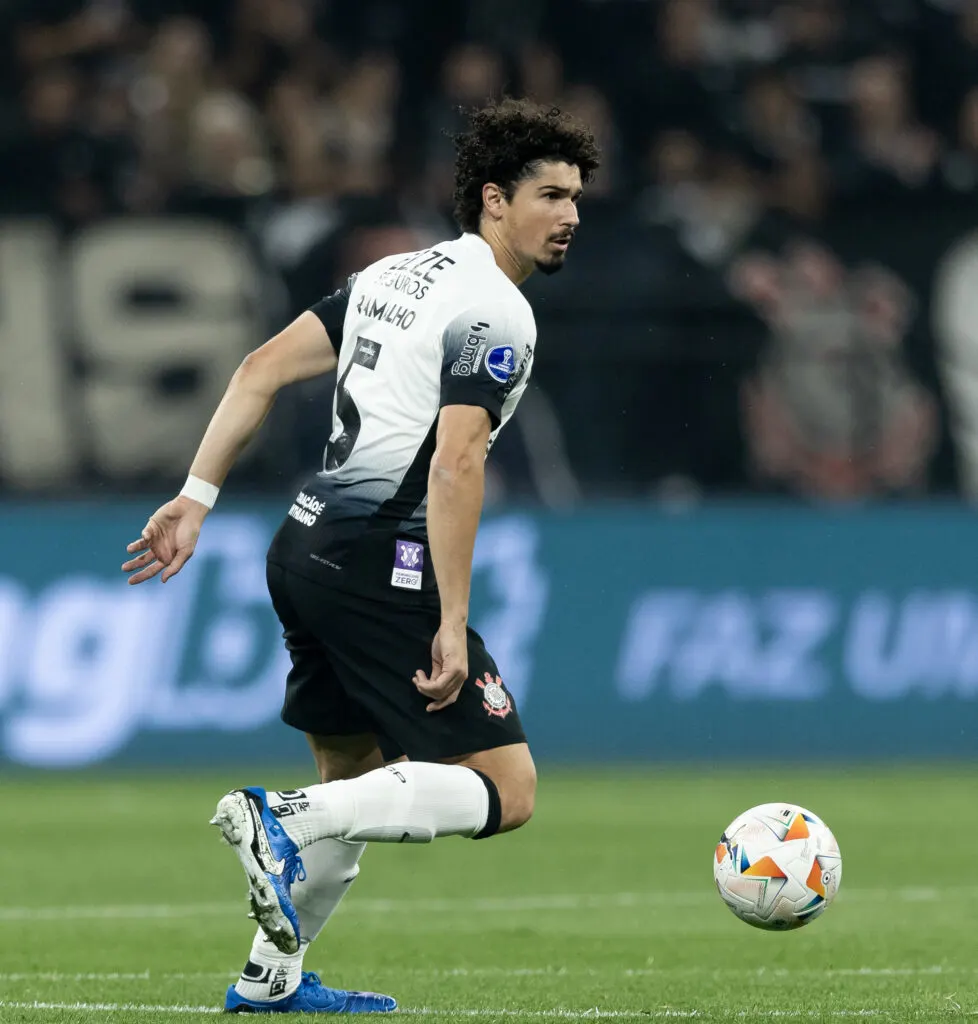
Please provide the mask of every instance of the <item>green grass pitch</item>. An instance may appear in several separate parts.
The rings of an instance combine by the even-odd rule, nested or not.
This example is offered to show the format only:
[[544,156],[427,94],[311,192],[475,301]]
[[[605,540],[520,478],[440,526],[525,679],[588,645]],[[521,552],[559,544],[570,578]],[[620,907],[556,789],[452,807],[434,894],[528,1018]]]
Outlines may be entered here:
[[[483,1020],[814,1020],[949,1021],[978,1016],[978,806],[974,768],[724,768],[713,770],[638,768],[626,771],[542,771],[537,816],[522,832],[480,843],[448,838],[427,846],[372,847],[364,857],[360,879],[305,962],[329,983],[392,993],[406,1015],[441,1022]],[[252,934],[238,862],[206,823],[219,796],[232,785],[255,783],[292,788],[309,781],[308,772],[278,769],[234,775],[7,776],[0,788],[0,1022],[194,1022],[215,1013],[246,955]],[[845,866],[841,894],[821,919],[790,934],[763,933],[736,921],[712,889],[711,859],[719,833],[742,809],[772,799],[803,803],[824,818],[839,838]]]

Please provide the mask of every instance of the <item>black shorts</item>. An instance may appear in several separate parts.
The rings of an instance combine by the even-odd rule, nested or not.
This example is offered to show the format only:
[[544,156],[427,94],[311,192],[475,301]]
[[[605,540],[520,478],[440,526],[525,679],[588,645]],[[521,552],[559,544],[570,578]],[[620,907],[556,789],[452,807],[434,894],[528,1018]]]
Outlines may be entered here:
[[284,637],[292,660],[282,713],[282,721],[304,732],[325,736],[375,734],[386,761],[404,755],[410,759],[430,762],[526,741],[514,701],[502,683],[495,663],[477,632],[468,629],[468,677],[455,703],[437,712],[425,711],[430,699],[419,693],[412,680],[418,668],[431,675],[431,644],[441,622],[438,607],[369,599],[318,584],[272,562],[267,563],[267,581],[274,608],[284,628]]

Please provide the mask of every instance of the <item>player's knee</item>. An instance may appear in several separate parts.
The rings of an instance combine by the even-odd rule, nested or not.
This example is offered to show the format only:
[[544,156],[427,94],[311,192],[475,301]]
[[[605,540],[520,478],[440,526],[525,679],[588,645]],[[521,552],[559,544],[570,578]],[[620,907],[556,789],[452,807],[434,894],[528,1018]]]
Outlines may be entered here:
[[517,829],[529,821],[533,814],[537,780],[534,762],[525,742],[478,753],[457,761],[478,774],[484,783],[489,796],[486,825],[476,838],[483,838]]
[[535,804],[536,782],[536,773],[531,762],[517,777],[509,779],[500,791],[501,815],[499,833],[512,831],[527,823],[533,815]]
[[499,833],[512,831],[526,824],[532,816],[534,809],[535,793],[531,791],[518,794],[502,803],[502,812]]

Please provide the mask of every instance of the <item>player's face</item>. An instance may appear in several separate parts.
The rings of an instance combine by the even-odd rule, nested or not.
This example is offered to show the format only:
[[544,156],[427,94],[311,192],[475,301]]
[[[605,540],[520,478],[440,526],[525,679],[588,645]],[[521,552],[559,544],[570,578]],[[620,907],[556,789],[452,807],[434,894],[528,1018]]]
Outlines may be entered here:
[[582,192],[581,174],[577,167],[561,161],[540,162],[534,175],[520,182],[506,208],[503,220],[509,243],[520,262],[529,267],[534,266],[546,274],[556,273],[562,267],[579,220],[577,204]]

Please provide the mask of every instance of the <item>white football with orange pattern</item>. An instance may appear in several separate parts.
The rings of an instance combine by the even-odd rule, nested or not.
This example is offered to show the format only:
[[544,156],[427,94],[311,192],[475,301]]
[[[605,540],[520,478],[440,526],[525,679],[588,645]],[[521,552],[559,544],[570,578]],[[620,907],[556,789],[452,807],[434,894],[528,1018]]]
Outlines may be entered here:
[[801,927],[821,915],[837,894],[842,878],[842,859],[837,841],[823,821],[807,809],[793,804],[771,803],[754,807],[737,817],[723,833],[715,850],[713,864],[715,882],[721,898],[738,918],[759,928],[771,930],[787,930]]

